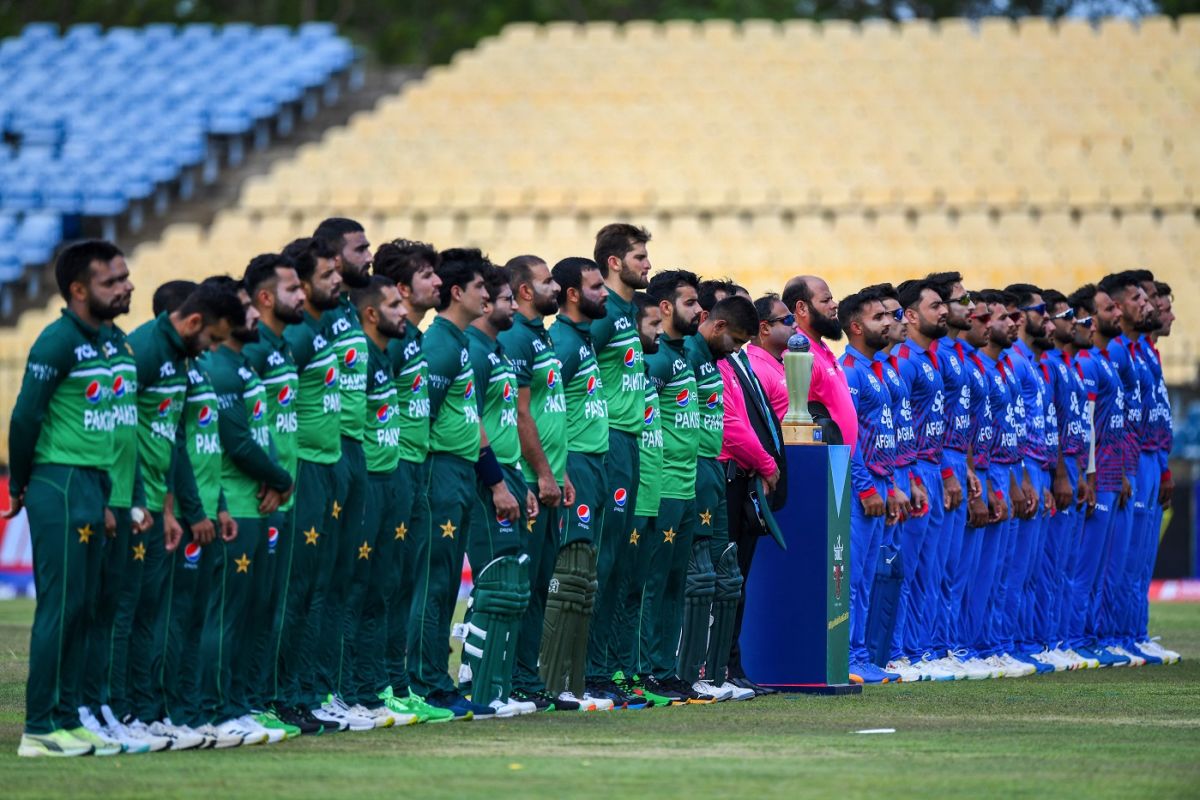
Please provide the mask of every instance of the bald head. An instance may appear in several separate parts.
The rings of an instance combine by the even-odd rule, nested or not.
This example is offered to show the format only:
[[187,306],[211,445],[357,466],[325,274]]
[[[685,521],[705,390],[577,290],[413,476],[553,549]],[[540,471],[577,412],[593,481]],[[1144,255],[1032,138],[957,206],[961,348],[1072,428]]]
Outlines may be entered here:
[[816,276],[802,275],[790,279],[785,286],[781,299],[791,313],[795,314],[797,328],[808,335],[833,340],[841,339],[842,331],[837,321],[837,305],[825,280]]

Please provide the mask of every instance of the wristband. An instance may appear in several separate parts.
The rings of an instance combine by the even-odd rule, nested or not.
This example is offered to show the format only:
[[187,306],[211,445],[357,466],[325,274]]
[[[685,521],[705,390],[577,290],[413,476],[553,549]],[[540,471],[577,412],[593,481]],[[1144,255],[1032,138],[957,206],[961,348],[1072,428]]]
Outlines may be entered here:
[[475,465],[475,472],[479,480],[486,486],[490,487],[503,482],[503,474],[497,459],[491,446],[481,448],[478,460]]
[[1169,468],[1162,473],[1160,481],[1165,481],[1172,480],[1172,474]]
[[954,472],[953,468],[947,467],[941,470],[941,476],[944,480],[954,476]]
[[923,483],[918,475],[914,472],[910,472],[910,480],[911,484],[919,486],[923,486]]
[[895,496],[895,491],[894,487],[889,487],[887,491],[887,497],[891,498]]
[[877,494],[877,489],[874,487],[872,487],[858,494],[860,499],[865,499],[873,495]]

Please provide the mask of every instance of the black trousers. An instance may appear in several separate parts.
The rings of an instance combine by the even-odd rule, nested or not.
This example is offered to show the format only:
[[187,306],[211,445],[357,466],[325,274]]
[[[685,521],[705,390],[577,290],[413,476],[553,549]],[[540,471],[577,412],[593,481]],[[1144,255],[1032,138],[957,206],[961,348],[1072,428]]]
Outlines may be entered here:
[[765,533],[755,518],[746,514],[747,500],[750,491],[752,476],[742,474],[740,470],[727,478],[726,489],[729,532],[729,540],[737,545],[739,566],[744,581],[742,595],[738,604],[728,666],[729,678],[746,677],[740,656],[740,640],[748,586],[751,576],[751,566],[759,538]]

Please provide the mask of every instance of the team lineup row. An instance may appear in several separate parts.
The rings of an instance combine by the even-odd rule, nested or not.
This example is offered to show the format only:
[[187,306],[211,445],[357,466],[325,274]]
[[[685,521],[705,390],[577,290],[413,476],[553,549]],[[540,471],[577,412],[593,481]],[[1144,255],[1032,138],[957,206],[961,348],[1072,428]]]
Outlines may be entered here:
[[[887,350],[879,335],[920,338],[927,316],[991,330],[993,323],[953,280],[890,291],[838,307],[822,280],[803,277],[753,304],[737,286],[674,269],[650,275],[646,230],[618,223],[597,233],[593,259],[568,257],[551,268],[537,256],[518,256],[500,269],[479,252],[398,240],[372,251],[361,224],[330,218],[310,237],[251,260],[242,277],[170,282],[155,291],[154,318],[126,336],[113,321],[128,310],[133,285],[121,251],[103,241],[74,244],[59,257],[55,275],[68,307],[32,349],[10,436],[12,511],[28,510],[38,602],[32,636],[23,755],[73,755],[274,742],[303,733],[560,711],[704,704],[765,693],[743,674],[737,648],[743,584],[758,535],[741,499],[781,503],[778,407],[785,340],[800,328],[821,355],[844,327],[862,359]],[[814,398],[828,402],[833,426],[855,449],[851,641],[855,680],[889,680],[869,662],[888,663],[909,680],[978,673],[955,630],[942,648],[926,618],[960,626],[962,603],[983,605],[986,637],[1008,630],[993,615],[1025,596],[1005,579],[1022,571],[1012,541],[1031,554],[1049,535],[1020,532],[1018,522],[1041,520],[1033,476],[990,452],[1015,431],[971,430],[961,480],[945,479],[945,515],[964,512],[957,534],[932,545],[935,513],[943,478],[924,481],[923,464],[954,460],[942,384],[922,406],[907,340],[902,360],[855,372],[852,352],[814,372]],[[450,679],[448,643],[464,553],[474,572],[457,682]],[[967,407],[1024,419],[1023,396],[1010,388],[997,403]],[[990,570],[965,541],[1005,539]],[[977,590],[951,595],[964,571],[950,568],[951,549]],[[1059,467],[1079,456],[1040,437]],[[861,372],[880,404],[871,407],[853,377]],[[1089,637],[1106,604],[1084,610]],[[880,658],[865,654],[868,626],[879,642]],[[958,668],[931,666],[940,649]],[[1030,301],[1018,314],[1049,316]],[[1077,495],[1093,508],[1085,480]]]

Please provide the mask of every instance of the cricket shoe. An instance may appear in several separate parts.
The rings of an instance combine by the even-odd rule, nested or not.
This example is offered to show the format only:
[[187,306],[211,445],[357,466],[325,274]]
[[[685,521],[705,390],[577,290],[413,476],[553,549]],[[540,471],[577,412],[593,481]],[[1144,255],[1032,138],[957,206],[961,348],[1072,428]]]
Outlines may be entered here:
[[540,710],[536,702],[519,699],[511,694],[505,701],[505,704],[517,706],[517,715],[527,715],[536,713]]
[[1109,645],[1104,649],[1115,657],[1126,659],[1126,663],[1119,666],[1128,666],[1135,667],[1144,666],[1146,662],[1139,656],[1118,645]]
[[985,659],[978,656],[974,656],[965,660],[964,664],[970,669],[980,672],[985,672],[988,679],[996,679],[1002,677],[1003,672],[1002,669]]
[[520,715],[521,711],[515,703],[507,702],[499,698],[488,703],[488,707],[494,712],[487,718],[494,719],[509,719]]
[[252,714],[246,714],[231,721],[238,723],[240,728],[248,734],[244,737],[243,744],[273,744],[281,742],[286,738],[286,731],[280,728],[269,728],[257,721]]
[[283,734],[283,739],[289,739],[298,737],[302,735],[302,730],[299,726],[287,723],[280,719],[273,711],[268,710],[266,711],[257,711],[253,712],[253,719],[260,725],[268,730],[280,730]]
[[1089,662],[1071,648],[1060,648],[1053,652],[1067,665],[1068,670],[1079,670],[1089,668]]
[[1030,654],[1019,653],[1011,657],[1015,660],[1033,667],[1036,674],[1050,673],[1055,671],[1053,666],[1042,662]]
[[616,705],[615,700],[604,693],[597,689],[595,694],[591,694],[586,686],[584,693],[580,699],[582,703],[591,705],[591,711],[609,711],[614,709]]
[[103,724],[113,738],[134,740],[146,743],[150,752],[159,752],[171,747],[172,741],[165,737],[161,737],[150,734],[146,726],[139,721],[132,720],[127,724],[122,722],[117,718],[108,705],[101,705],[101,717]]
[[683,705],[686,701],[686,697],[660,681],[652,675],[634,677],[631,682],[634,691],[654,702],[655,707],[665,707]]
[[1004,653],[999,656],[1000,661],[1004,669],[1005,673],[1004,677],[1011,678],[1026,677],[1037,673],[1037,667],[1032,664],[1019,660],[1010,654]]
[[627,678],[622,671],[618,671],[613,674],[611,683],[618,690],[626,696],[629,700],[628,708],[634,709],[641,708],[653,708],[658,705],[667,705],[661,700],[656,700],[646,694],[644,688],[637,683],[633,678]]
[[755,692],[756,696],[765,696],[778,693],[776,689],[771,688],[759,685],[744,675],[734,676],[729,678],[728,682],[736,687],[744,689],[749,689]]
[[1096,669],[1101,668],[1102,664],[1098,654],[1092,647],[1080,646],[1069,652],[1074,652],[1083,660],[1086,666],[1083,668],[1092,669]]
[[863,684],[883,684],[891,682],[896,673],[889,673],[868,662],[857,662],[849,665],[848,674],[849,679],[852,683]]
[[218,724],[206,724],[195,728],[196,732],[215,740],[214,749],[226,749],[239,746],[246,742],[246,738],[252,734],[248,731],[244,730],[236,719],[230,719]]
[[[392,727],[397,724],[396,718],[389,709],[382,705],[374,708],[369,708],[361,704],[356,704],[349,707],[349,711],[354,714],[374,721],[375,729]],[[406,725],[416,723],[416,715],[408,715],[402,724]]]
[[1036,661],[1048,667],[1055,672],[1067,671],[1069,667],[1068,663],[1064,660],[1052,650],[1047,649],[1030,656]]
[[710,682],[705,680],[699,680],[692,684],[692,689],[698,694],[704,695],[706,694],[715,697],[718,702],[723,702],[732,699],[733,695],[732,686],[729,690],[725,690],[721,687],[716,686]]
[[909,683],[913,683],[918,682],[924,679],[920,671],[918,671],[907,657],[903,657],[898,659],[894,659],[885,665],[885,670],[890,673],[900,675],[900,682]]
[[123,735],[123,731],[113,731],[102,725],[86,706],[80,706],[78,710],[79,717],[83,727],[94,734],[117,743],[121,746],[123,752],[133,754],[145,753],[151,750],[147,743]]
[[718,687],[721,691],[731,693],[730,699],[734,701],[741,701],[750,700],[756,697],[756,692],[752,689],[742,687],[735,685],[732,681],[727,681]]
[[1143,660],[1145,665],[1159,665],[1163,663],[1162,659],[1155,654],[1142,650],[1135,642],[1129,641],[1121,646],[1127,652]]
[[1173,664],[1178,662],[1181,657],[1179,653],[1175,651],[1167,649],[1159,643],[1157,636],[1150,639],[1137,643],[1138,649],[1145,653],[1150,653],[1157,656],[1165,664]]
[[590,704],[586,704],[572,693],[566,691],[559,694],[558,697],[553,699],[553,703],[555,711],[587,711],[594,710]]
[[963,648],[948,651],[947,659],[954,661],[958,664],[967,680],[980,680],[992,678],[991,670],[976,659],[970,658],[968,649]]
[[1129,660],[1127,657],[1118,655],[1109,651],[1108,647],[1104,645],[1099,645],[1091,650],[1096,656],[1100,663],[1101,667],[1120,667],[1129,665]]
[[413,713],[417,718],[418,723],[439,723],[453,721],[455,717],[453,712],[445,708],[436,707],[426,702],[424,698],[412,691],[411,686],[406,697],[400,697],[392,694],[392,689],[390,685],[384,692],[392,698],[383,697],[385,704],[393,713],[398,714]]
[[963,680],[967,679],[967,672],[960,662],[951,656],[948,655],[941,658],[931,660],[931,663],[948,672],[953,675],[954,680]]
[[555,707],[553,699],[546,693],[542,692],[535,692],[518,689],[513,689],[511,693],[511,699],[518,702],[532,704],[537,712],[554,711]]
[[717,703],[716,697],[712,695],[696,691],[693,686],[689,685],[677,677],[673,677],[663,682],[669,688],[682,695],[686,704],[693,705],[708,705]]
[[941,666],[933,659],[929,653],[925,653],[919,661],[915,662],[914,666],[922,675],[926,680],[935,681],[951,681],[956,680],[957,674]]
[[637,693],[622,680],[618,680],[618,676],[624,677],[622,673],[614,673],[613,678],[601,683],[602,688],[615,698],[619,698],[618,706],[623,703],[625,708],[632,710],[638,710],[653,706],[653,701]]
[[375,729],[376,724],[374,719],[362,716],[351,711],[350,707],[336,694],[329,694],[319,710],[313,709],[314,716],[319,719],[328,718],[340,723],[345,725],[339,729],[360,732]]
[[455,691],[449,691],[439,690],[429,695],[425,700],[432,706],[451,709],[454,713],[456,719],[465,720],[471,720],[488,719],[494,715],[494,710],[489,706],[474,703]]
[[21,737],[17,753],[19,757],[75,757],[91,755],[95,749],[91,742],[79,739],[64,730],[57,730],[47,734],[34,734],[24,733]]
[[[147,733],[153,736],[171,739],[170,749],[175,750],[204,749],[210,747],[214,744],[204,736],[185,726],[176,726],[171,724],[169,720],[156,721],[145,727]],[[136,721],[130,724],[135,728],[143,723]]]
[[324,732],[324,725],[309,714],[306,709],[296,708],[290,708],[281,704],[272,708],[272,713],[285,725],[296,727],[302,735],[318,735]]

